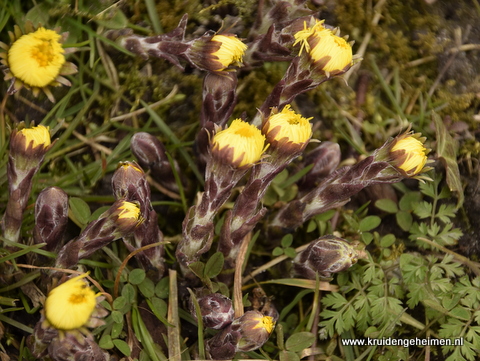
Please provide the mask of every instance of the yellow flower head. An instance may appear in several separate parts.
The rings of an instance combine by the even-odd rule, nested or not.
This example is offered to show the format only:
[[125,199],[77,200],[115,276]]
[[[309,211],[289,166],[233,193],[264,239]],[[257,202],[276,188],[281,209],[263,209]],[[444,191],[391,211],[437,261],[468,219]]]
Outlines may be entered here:
[[34,32],[22,36],[12,44],[8,52],[8,62],[12,75],[31,87],[37,87],[42,88],[53,82],[60,73],[60,70],[65,62],[64,50],[60,42],[61,36],[54,31],[42,27]]
[[283,139],[294,144],[303,145],[307,143],[312,135],[312,128],[309,122],[310,118],[305,118],[291,109],[289,104],[285,106],[281,112],[274,114],[269,117],[262,130],[270,144],[281,141]]
[[[420,140],[412,135],[399,139],[390,150],[396,161],[396,166],[406,172],[410,176],[420,173],[424,167],[427,161],[427,155],[428,151]],[[399,152],[400,155],[397,155],[393,152]]]
[[73,278],[51,290],[45,302],[45,317],[52,326],[60,330],[71,330],[79,328],[85,325],[89,320],[96,306],[96,293],[90,288],[85,280],[86,274],[84,274]]
[[294,45],[301,43],[300,47],[299,56],[305,50],[310,56],[314,63],[318,63],[325,72],[333,73],[342,71],[348,66],[352,64],[353,55],[351,45],[343,38],[336,35],[330,30],[323,26],[323,21],[316,20],[316,24],[311,27],[307,27],[306,21],[304,24],[304,29],[294,34],[295,40]]
[[135,203],[124,201],[120,207],[118,208],[120,211],[119,216],[118,214],[118,219],[125,220],[133,220],[137,221],[139,219],[140,215],[140,210],[139,206]]
[[51,144],[51,140],[49,130],[49,128],[42,125],[37,126],[32,128],[24,128],[18,132],[25,137],[26,141],[25,145],[28,149],[29,144],[33,141],[32,148],[38,147],[36,146],[43,145],[45,148]]
[[247,46],[235,36],[231,35],[216,35],[212,37],[211,41],[221,43],[220,48],[216,51],[211,54],[216,57],[218,62],[222,64],[222,68],[216,70],[219,71],[223,70],[233,64],[241,63],[243,58],[244,53],[247,48]]
[[257,325],[252,328],[255,329],[262,329],[266,330],[269,334],[272,332],[275,325],[275,323],[273,317],[269,316],[263,316],[263,317],[257,319],[258,322]]
[[259,161],[265,149],[265,138],[257,127],[241,120],[242,119],[235,119],[229,127],[215,134],[213,138],[212,151],[214,153],[221,154],[226,153],[224,156],[220,155],[222,158],[226,158],[226,161],[236,167],[250,165]]

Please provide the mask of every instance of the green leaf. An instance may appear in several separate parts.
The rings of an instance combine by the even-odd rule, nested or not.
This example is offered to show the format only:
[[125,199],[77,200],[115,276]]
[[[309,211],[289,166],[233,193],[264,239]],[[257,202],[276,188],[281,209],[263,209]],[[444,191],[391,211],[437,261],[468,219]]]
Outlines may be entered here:
[[80,226],[81,228],[85,227],[88,222],[89,218],[91,214],[90,209],[87,203],[80,198],[75,197],[71,197],[69,200],[69,211],[70,209],[69,215],[73,222]]
[[295,258],[297,254],[294,248],[290,247],[288,247],[284,249],[284,252],[287,257],[291,258]]
[[106,16],[100,19],[96,18],[95,21],[96,22],[100,25],[102,25],[110,29],[119,29],[126,28],[128,23],[128,20],[125,15],[121,10],[117,9],[116,10],[114,15],[110,17],[106,17]]
[[155,295],[158,297],[162,299],[164,299],[168,298],[169,292],[169,278],[167,277],[163,278],[162,278],[159,283],[155,286]]
[[132,303],[134,301],[136,292],[134,287],[130,284],[128,283],[123,287],[122,292],[122,297],[123,295],[126,299],[128,303]]
[[374,229],[380,225],[381,221],[380,217],[376,216],[368,216],[366,217],[360,221],[359,226],[359,231],[362,232],[369,231]]
[[122,332],[123,331],[124,323],[122,318],[122,322],[114,322],[112,325],[111,333],[110,334],[112,338],[118,338]]
[[126,301],[125,297],[121,296],[120,296],[116,298],[113,303],[113,308],[117,310],[119,310],[125,306],[126,302]]
[[288,351],[299,352],[303,351],[303,350],[312,346],[315,340],[316,336],[309,332],[298,332],[289,337],[285,343],[285,347]]
[[391,246],[391,245],[395,243],[396,239],[394,235],[392,234],[388,234],[381,238],[380,243],[381,247],[387,248]]
[[118,311],[112,311],[111,315],[112,319],[115,323],[119,323],[123,321],[123,313]]
[[292,245],[293,241],[293,236],[292,234],[288,234],[284,236],[281,241],[281,246],[284,248],[290,247]]
[[396,203],[393,200],[389,199],[379,199],[379,200],[375,202],[375,206],[381,210],[382,210],[389,213],[394,213],[398,212],[398,208]]
[[276,257],[283,255],[284,252],[282,248],[280,247],[275,247],[272,252],[272,254],[275,258]]
[[205,266],[204,272],[205,276],[211,279],[212,278],[216,277],[222,271],[224,263],[224,256],[221,252],[217,252],[211,256],[207,262]]
[[197,277],[202,278],[204,277],[204,273],[205,265],[203,262],[198,261],[192,263],[188,266]]
[[363,243],[365,243],[365,245],[369,245],[373,239],[374,237],[372,233],[368,232],[363,232],[361,236]]
[[288,351],[281,351],[279,354],[279,360],[282,361],[300,361],[300,357],[294,352]]
[[417,204],[414,209],[414,213],[420,218],[423,219],[431,217],[431,216],[433,212],[433,208],[432,204],[426,201],[424,201]]
[[410,212],[404,211],[405,210],[400,210],[396,215],[396,219],[397,223],[402,230],[406,232],[409,231],[413,223],[413,218]]
[[100,339],[98,345],[103,349],[112,349],[114,346],[114,344],[110,335],[108,334],[104,334]]
[[153,282],[151,279],[147,278],[145,278],[138,286],[138,287],[140,291],[146,298],[150,298],[154,296],[155,291],[155,287]]
[[127,343],[124,341],[119,339],[115,339],[114,341],[113,339],[113,343],[117,349],[121,352],[126,356],[130,356],[131,352],[131,350]]
[[420,192],[407,192],[407,193],[403,195],[399,202],[399,206],[400,210],[406,211],[410,211],[413,210],[415,203],[417,203],[421,200],[421,196]]
[[134,285],[137,285],[141,283],[145,279],[146,275],[145,271],[142,269],[135,269],[131,271],[129,275],[129,282]]
[[458,209],[463,204],[464,198],[463,190],[457,159],[457,154],[458,144],[451,136],[445,126],[440,116],[434,112],[432,112],[432,117],[435,124],[436,131],[437,149],[436,149],[437,157],[443,164],[446,170],[446,181],[451,191],[456,192],[458,198],[457,207]]

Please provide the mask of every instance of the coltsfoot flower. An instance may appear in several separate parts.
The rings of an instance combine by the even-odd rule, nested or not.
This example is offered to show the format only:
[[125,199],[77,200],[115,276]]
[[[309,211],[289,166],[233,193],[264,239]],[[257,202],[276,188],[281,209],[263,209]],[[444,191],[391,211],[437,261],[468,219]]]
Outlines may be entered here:
[[260,160],[265,149],[265,136],[261,134],[260,130],[256,127],[240,119],[235,119],[229,127],[215,134],[212,143],[212,155],[217,158],[225,164],[230,164],[234,167],[240,167],[252,165]]
[[[204,327],[216,329],[221,329],[230,324],[234,318],[234,311],[232,301],[227,297],[218,293],[213,293],[201,297],[197,300],[200,308]],[[195,319],[197,319],[197,315],[193,301],[190,301],[189,308],[190,308],[190,312]]]
[[90,288],[85,280],[86,274],[72,278],[64,283],[52,289],[49,293],[45,303],[45,316],[47,320],[54,328],[67,331],[79,328],[87,324],[97,304],[96,300],[97,296],[94,291]]
[[213,42],[217,42],[221,44],[219,49],[211,54],[212,56],[217,58],[217,60],[221,65],[221,67],[214,70],[219,71],[223,70],[227,68],[231,65],[237,65],[241,63],[246,49],[247,49],[247,45],[246,45],[234,35],[214,35],[211,40]]
[[353,56],[351,44],[347,42],[344,38],[337,36],[332,30],[328,29],[323,26],[323,21],[315,20],[315,25],[308,27],[306,22],[304,22],[304,29],[294,34],[295,40],[294,46],[300,44],[299,56],[305,50],[309,55],[314,67],[332,75],[343,73],[349,69],[352,65]]
[[275,320],[270,316],[264,316],[261,312],[255,311],[247,311],[244,315],[236,319],[228,326],[218,333],[207,342],[207,349],[213,359],[232,359],[236,352],[246,352],[255,350],[263,346],[270,336],[275,326]]
[[263,134],[265,134],[267,142],[269,143],[271,148],[284,148],[293,147],[296,152],[299,148],[304,149],[304,148],[312,136],[312,126],[309,122],[310,118],[305,118],[293,110],[288,103],[281,111],[273,114],[269,117],[263,126],[262,129]]
[[391,154],[394,160],[396,166],[404,171],[409,175],[413,176],[419,174],[423,169],[427,161],[427,154],[428,152],[421,140],[413,135],[408,135],[394,143],[394,144],[391,150]]
[[[15,26],[14,33],[9,33],[11,40],[10,46],[0,42],[0,48],[4,50],[0,54],[1,62],[5,67],[5,75],[4,80],[10,80],[11,84],[8,90],[8,94],[12,94],[24,87],[32,90],[33,96],[37,96],[41,90],[46,94],[50,101],[56,102],[48,86],[72,85],[63,75],[74,74],[77,70],[75,65],[66,61],[65,56],[66,51],[62,46],[62,42],[68,34],[59,34],[53,30],[46,29],[42,27],[35,29],[32,23],[28,22],[25,26],[26,31],[23,34],[18,26]],[[70,52],[75,50],[73,48],[67,51]]]

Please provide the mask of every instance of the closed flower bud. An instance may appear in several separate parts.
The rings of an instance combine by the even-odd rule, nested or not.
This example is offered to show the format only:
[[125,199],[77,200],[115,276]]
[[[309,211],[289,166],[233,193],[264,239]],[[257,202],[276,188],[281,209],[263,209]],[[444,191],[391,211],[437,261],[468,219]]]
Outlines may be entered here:
[[125,198],[131,201],[148,202],[150,198],[150,189],[147,183],[146,176],[144,172],[136,162],[121,162],[112,177],[112,187],[114,195],[116,199]]
[[[197,299],[202,315],[203,325],[208,328],[221,329],[228,325],[233,321],[234,313],[232,302],[229,298],[221,294],[215,293],[213,294],[206,295]],[[197,320],[197,314],[193,302],[190,302],[190,311],[193,317]]]
[[294,34],[295,40],[294,46],[300,43],[300,47],[299,56],[305,50],[308,54],[311,60],[313,67],[331,75],[335,75],[346,72],[352,65],[353,58],[351,45],[345,39],[338,36],[328,29],[323,26],[323,21],[315,20],[315,24],[308,28],[306,21],[304,24],[304,29]]
[[57,251],[62,244],[62,239],[68,220],[68,196],[63,190],[57,187],[48,187],[41,192],[38,196],[35,205],[35,220],[34,237],[35,243],[47,243],[45,249],[49,251]]
[[205,36],[193,42],[188,58],[196,66],[201,69],[214,72],[220,72],[232,66],[237,66],[241,64],[247,46],[234,35],[230,34],[225,34],[221,35],[215,35],[210,38]]
[[316,240],[310,243],[308,247],[297,255],[293,261],[293,269],[295,274],[304,278],[311,279],[316,279],[316,274],[324,278],[330,278],[332,273],[337,273],[346,270],[356,263],[358,259],[358,254],[354,247],[347,241],[341,238],[331,235],[327,235]]
[[138,203],[136,203],[125,201],[121,201],[116,212],[117,214],[117,220],[116,222],[118,226],[118,230],[121,234],[125,234],[129,233],[140,224],[142,220],[140,210]]
[[215,134],[213,138],[211,148],[212,156],[224,164],[229,164],[234,167],[250,166],[260,160],[265,149],[265,138],[261,133],[259,129],[252,125],[239,119],[235,119],[229,127]]
[[85,280],[86,274],[72,278],[64,283],[52,289],[49,293],[45,303],[45,316],[48,322],[55,328],[61,330],[71,330],[79,328],[87,324],[97,304],[97,296],[94,291],[90,288]]
[[312,127],[308,120],[313,118],[305,118],[295,112],[288,103],[281,111],[273,114],[266,120],[262,128],[262,131],[265,135],[271,149],[277,149],[283,152],[291,153],[303,150],[312,136]]
[[25,128],[19,131],[14,131],[11,136],[10,153],[14,158],[13,160],[17,169],[21,169],[22,170],[31,168],[34,166],[38,166],[38,163],[42,161],[45,154],[50,147],[51,143],[51,139],[48,127],[41,125],[30,128]]
[[269,316],[265,316],[261,313],[257,311],[247,311],[244,315],[236,319],[229,325],[207,342],[207,349],[213,359],[232,359],[236,352],[246,352],[255,350],[263,346],[270,336],[274,328],[275,324],[273,318]]

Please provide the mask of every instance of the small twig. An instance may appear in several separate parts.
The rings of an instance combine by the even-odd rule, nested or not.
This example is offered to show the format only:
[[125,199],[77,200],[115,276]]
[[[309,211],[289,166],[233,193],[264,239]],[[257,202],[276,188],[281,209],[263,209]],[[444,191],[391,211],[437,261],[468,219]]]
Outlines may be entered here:
[[[252,279],[257,275],[263,272],[281,262],[285,260],[289,259],[289,257],[284,255],[276,258],[265,264],[254,271],[250,273],[250,275],[245,277],[243,280],[243,284],[244,284]],[[295,249],[295,250],[297,254],[307,248],[309,244],[307,244],[299,247]],[[237,263],[238,265],[238,260]]]
[[181,361],[180,333],[180,324],[178,310],[178,299],[177,276],[177,271],[169,269],[169,292],[168,315],[168,323],[169,323],[167,336],[168,340],[168,359],[171,361]]
[[118,298],[118,291],[120,279],[121,275],[129,260],[137,254],[145,250],[161,245],[165,243],[163,240],[162,242],[158,242],[144,246],[132,252],[125,258],[120,266],[116,275],[114,286],[114,298]]
[[233,293],[234,295],[234,304],[235,318],[241,317],[244,313],[243,299],[242,290],[242,275],[243,265],[251,238],[251,232],[246,235],[242,241],[236,261],[234,279]]
[[[149,108],[154,109],[162,105],[167,103],[177,94],[178,90],[178,86],[176,85],[175,85],[170,93],[164,98],[154,103],[149,105]],[[114,117],[110,119],[111,122],[115,122],[130,118],[144,113],[147,112],[147,108],[142,108],[132,112]]]

